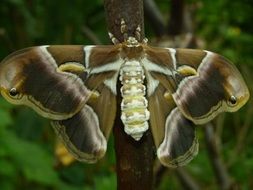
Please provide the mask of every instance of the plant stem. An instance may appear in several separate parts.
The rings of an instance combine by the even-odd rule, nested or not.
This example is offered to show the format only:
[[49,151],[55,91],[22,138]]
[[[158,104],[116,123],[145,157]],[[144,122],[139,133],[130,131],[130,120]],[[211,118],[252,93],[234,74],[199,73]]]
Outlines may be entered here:
[[[118,110],[114,130],[115,145],[117,174],[117,188],[120,190],[132,190],[130,189],[139,190],[151,190],[153,187],[153,181],[154,145],[152,137],[150,131],[147,131],[143,136],[140,141],[136,141],[131,137],[127,135],[124,131],[124,127],[120,119],[120,104],[121,100],[119,97],[118,102]],[[140,35],[141,39],[141,42],[144,37],[143,9],[143,4],[142,0],[105,0],[104,2],[107,22],[109,32],[113,34],[115,38],[121,42],[124,40],[123,34],[121,33],[120,26],[121,21],[123,18],[127,26],[127,32],[128,36],[135,36],[136,28],[139,26],[141,29]]]

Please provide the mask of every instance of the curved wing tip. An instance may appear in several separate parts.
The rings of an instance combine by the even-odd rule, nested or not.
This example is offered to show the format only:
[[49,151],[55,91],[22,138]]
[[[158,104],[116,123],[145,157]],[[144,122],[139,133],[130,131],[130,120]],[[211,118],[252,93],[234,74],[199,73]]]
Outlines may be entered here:
[[184,166],[191,162],[195,157],[198,153],[199,149],[199,145],[197,140],[196,138],[194,145],[190,148],[189,152],[187,152],[183,155],[177,156],[179,157],[172,158],[168,153],[164,152],[162,152],[159,148],[157,151],[157,156],[162,165],[164,165],[166,167],[175,168]]
[[97,162],[99,160],[103,158],[106,152],[106,148],[104,149],[99,149],[93,152],[92,154],[78,155],[72,153],[73,156],[78,160],[82,162],[89,163],[89,164],[93,164]]
[[159,159],[162,165],[164,165],[166,167],[175,168],[184,166],[188,164],[192,161],[195,156],[195,155],[190,156],[192,157],[185,159],[187,160],[182,161],[178,161],[177,158],[173,159],[171,159],[165,156],[164,157],[160,157]]

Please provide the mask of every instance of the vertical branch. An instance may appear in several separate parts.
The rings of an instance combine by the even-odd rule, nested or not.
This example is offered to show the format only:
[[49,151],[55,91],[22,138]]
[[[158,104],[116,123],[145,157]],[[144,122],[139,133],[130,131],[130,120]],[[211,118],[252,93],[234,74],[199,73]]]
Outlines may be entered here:
[[183,29],[183,24],[184,0],[171,0],[170,18],[168,28],[168,34],[173,35],[177,35],[181,34],[181,33]]
[[199,190],[201,189],[193,177],[182,167],[183,168],[179,168],[175,170],[177,176],[179,180],[180,181],[183,188],[183,189],[194,190]]
[[[127,136],[123,129],[123,126],[120,120],[118,119],[114,128],[115,150],[116,154],[117,168],[117,185],[119,190],[132,190],[130,189],[138,190],[149,190],[153,189],[153,164],[154,160],[153,151],[153,142],[152,137],[150,131],[144,134],[141,140],[137,142],[132,139],[134,138]],[[117,118],[121,118],[118,111]]]
[[207,148],[209,155],[210,160],[214,170],[218,184],[219,184],[220,188],[225,190],[230,188],[233,184],[233,183],[226,169],[219,153],[217,141],[215,136],[213,127],[211,123],[207,123],[204,129],[205,131],[205,137]]
[[152,27],[157,37],[164,37],[162,36],[166,35],[166,28],[165,24],[164,19],[154,0],[144,0],[144,7],[145,17]]
[[[132,138],[127,135],[124,131],[124,127],[120,119],[120,110],[118,109],[114,130],[115,145],[117,174],[117,183],[118,189],[123,190],[135,189],[136,190],[151,190],[153,186],[153,164],[154,160],[153,149],[153,140],[150,131],[147,131],[143,136],[140,141],[136,141]],[[142,0],[105,0],[104,2],[107,22],[109,32],[113,34],[115,38],[122,42],[124,39],[120,29],[121,25],[120,24],[122,18],[126,22],[127,28],[127,32],[128,36],[135,36],[136,28],[139,26],[141,29],[140,38],[141,42],[144,37],[143,9],[143,4]],[[118,102],[118,108],[120,108],[121,99],[119,97]]]
[[144,37],[144,27],[143,8],[143,4],[142,0],[105,0],[104,3],[107,23],[109,32],[111,32],[117,40],[118,39],[121,43],[124,39],[120,29],[121,25],[121,18],[122,20],[123,18],[127,25],[127,30],[128,36],[135,36],[136,29],[139,25],[141,29],[141,42]]

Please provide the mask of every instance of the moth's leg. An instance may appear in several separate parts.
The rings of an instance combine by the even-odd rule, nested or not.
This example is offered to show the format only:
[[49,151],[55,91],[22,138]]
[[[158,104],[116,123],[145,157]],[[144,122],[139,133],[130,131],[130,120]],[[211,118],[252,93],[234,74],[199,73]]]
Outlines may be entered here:
[[[127,34],[128,30],[127,25],[124,19],[122,17],[121,21],[121,25],[120,29],[122,34],[123,34],[124,41],[129,41],[129,40],[131,41],[132,39],[130,40],[130,38],[133,38],[136,40],[134,41],[140,42],[141,38],[141,28],[139,24],[135,31],[134,37],[132,36],[128,36],[128,32]],[[142,43],[147,44],[148,40],[147,38],[144,38],[142,42]],[[113,40],[112,41],[116,39],[113,39],[113,35],[112,34],[108,34],[112,37],[109,37]],[[117,41],[116,41],[117,43],[119,42]]]
[[109,37],[113,43],[114,44],[119,44],[120,43],[118,39],[116,38],[115,37],[112,33],[108,32]]
[[[120,25],[120,30],[123,35],[124,41],[127,41],[128,40],[127,27],[127,26],[125,21],[122,17]],[[110,38],[113,43],[113,44],[117,44],[121,42],[116,38],[115,37],[112,33],[108,32],[108,34]]]
[[126,41],[128,40],[128,32],[127,34],[128,29],[125,21],[122,17],[121,22],[121,26],[120,28],[122,35],[123,33],[124,41]]
[[138,27],[136,28],[135,35],[135,39],[136,37],[137,41],[140,41],[141,37],[141,33],[140,35],[141,31],[140,25],[139,24]]
[[191,161],[198,152],[198,142],[195,131],[195,126],[192,121],[186,119],[181,113],[178,108],[174,108],[166,119],[164,140],[163,141],[158,148],[157,153],[158,158],[162,164],[168,167],[176,167],[185,165]]
[[144,39],[143,37],[142,43],[147,44],[148,43],[148,39],[145,37]]
[[[135,36],[136,40],[139,42],[141,41],[141,28],[139,24],[137,28],[136,27]],[[147,38],[143,38],[142,43],[147,44],[148,40]]]

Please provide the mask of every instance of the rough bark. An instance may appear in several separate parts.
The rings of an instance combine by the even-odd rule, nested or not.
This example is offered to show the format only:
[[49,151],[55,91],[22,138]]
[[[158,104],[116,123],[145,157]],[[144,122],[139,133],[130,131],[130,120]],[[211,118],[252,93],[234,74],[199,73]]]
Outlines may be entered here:
[[183,27],[183,19],[184,13],[183,15],[184,9],[184,0],[171,0],[170,18],[168,28],[168,34],[171,35],[178,35],[182,33]]
[[[153,187],[153,164],[154,160],[153,141],[150,131],[147,131],[141,139],[140,141],[136,141],[131,137],[127,135],[124,131],[124,127],[120,119],[120,104],[121,100],[119,97],[118,102],[118,110],[115,124],[114,129],[114,139],[116,156],[117,184],[117,188],[120,190],[132,190],[130,189],[139,190],[151,190]],[[105,0],[104,3],[107,23],[108,27],[108,31],[113,34],[115,38],[121,42],[124,40],[123,34],[122,34],[120,29],[121,25],[121,21],[123,18],[127,26],[127,32],[128,36],[135,36],[136,29],[138,26],[141,28],[140,37],[140,42],[144,37],[143,8],[143,4],[142,0]]]
[[142,0],[105,0],[104,2],[108,31],[112,33],[116,39],[118,39],[121,43],[124,39],[120,29],[121,25],[121,21],[123,18],[126,23],[127,27],[127,32],[128,36],[135,36],[135,32],[137,27],[140,26],[141,30],[141,41],[144,37],[144,31],[143,4]]
[[154,0],[144,0],[144,11],[145,17],[151,26],[154,31],[156,35],[156,37],[162,37],[166,35],[166,28],[165,24],[164,19]]

